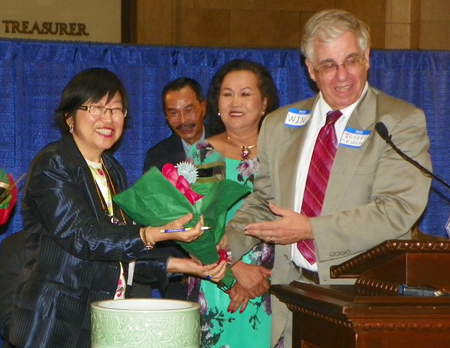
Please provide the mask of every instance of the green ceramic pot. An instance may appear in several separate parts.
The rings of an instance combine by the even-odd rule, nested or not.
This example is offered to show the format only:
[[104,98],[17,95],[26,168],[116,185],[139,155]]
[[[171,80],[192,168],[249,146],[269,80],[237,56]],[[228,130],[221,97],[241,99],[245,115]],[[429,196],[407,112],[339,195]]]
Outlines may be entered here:
[[115,348],[119,347],[134,348],[198,348],[200,339],[200,320],[199,305],[193,302],[177,300],[143,299],[126,299],[124,300],[113,300],[96,302],[91,305],[92,311],[91,317],[92,327],[91,339],[93,348]]

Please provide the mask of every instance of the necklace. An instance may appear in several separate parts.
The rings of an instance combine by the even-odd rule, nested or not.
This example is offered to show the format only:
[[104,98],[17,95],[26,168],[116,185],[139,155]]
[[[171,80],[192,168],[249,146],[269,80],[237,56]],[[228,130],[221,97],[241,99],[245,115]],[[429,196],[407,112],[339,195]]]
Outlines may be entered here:
[[227,135],[228,142],[235,146],[237,146],[241,148],[241,162],[246,161],[248,161],[250,158],[251,153],[251,149],[255,148],[257,145],[258,144],[247,146],[234,144],[231,140],[229,136]]
[[[123,225],[127,225],[127,221],[123,212],[122,209],[118,208],[119,213],[122,220],[121,222],[116,216],[115,218],[114,214],[110,216],[107,204],[103,195],[101,192],[97,182],[94,177],[96,191],[100,201],[103,211],[110,217],[110,221],[114,224]],[[110,190],[112,194],[111,199],[113,205],[112,210],[114,213],[114,203],[112,199],[117,193],[109,172],[106,167],[103,161],[103,158],[101,158],[102,169],[105,174],[107,186]]]

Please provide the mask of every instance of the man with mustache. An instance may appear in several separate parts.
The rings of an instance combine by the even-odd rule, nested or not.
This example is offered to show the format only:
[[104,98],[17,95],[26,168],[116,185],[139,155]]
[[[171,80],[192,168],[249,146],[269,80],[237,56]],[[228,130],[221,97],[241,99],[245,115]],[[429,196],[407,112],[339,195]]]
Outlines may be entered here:
[[[196,80],[186,77],[182,77],[169,82],[164,88],[162,92],[162,99],[163,109],[167,122],[173,133],[171,136],[163,140],[151,148],[147,151],[144,166],[144,173],[154,166],[160,169],[167,163],[171,163],[175,165],[180,162],[185,160],[190,146],[200,140],[204,140],[209,135],[203,122],[206,114],[206,104],[200,84]],[[165,289],[161,289],[164,293],[164,298],[187,300],[187,283],[184,275],[175,275],[170,278],[168,287]],[[166,251],[177,257],[188,257],[189,255],[179,246],[175,243],[170,241],[165,243]],[[152,289],[156,288],[160,289],[161,285],[151,281]]]
[[184,161],[191,145],[207,136],[203,122],[206,114],[206,103],[204,99],[201,86],[196,80],[186,77],[182,77],[168,83],[164,88],[162,94],[163,109],[168,123],[173,133],[170,137],[160,142],[148,150],[146,156],[144,164],[144,172],[148,171],[151,167],[156,166],[160,171],[164,164],[171,163],[175,165],[180,162]]

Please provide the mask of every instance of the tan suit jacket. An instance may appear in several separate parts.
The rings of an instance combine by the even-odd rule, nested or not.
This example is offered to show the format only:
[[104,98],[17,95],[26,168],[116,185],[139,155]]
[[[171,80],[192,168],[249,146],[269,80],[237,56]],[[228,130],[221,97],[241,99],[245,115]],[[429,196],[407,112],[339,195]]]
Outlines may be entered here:
[[[427,203],[431,180],[403,159],[376,133],[375,124],[380,121],[384,123],[392,136],[393,142],[408,155],[431,170],[431,162],[428,152],[429,144],[424,113],[419,109],[403,101],[391,97],[369,86],[367,92],[353,112],[346,126],[358,130],[371,130],[370,136],[360,148],[338,147],[331,173],[323,206],[322,217],[311,218],[320,280],[321,284],[354,282],[354,280],[330,280],[329,267],[338,264],[388,239],[409,238],[411,228],[422,213]],[[258,156],[261,162],[254,188],[254,193],[248,197],[226,228],[230,242],[234,260],[238,259],[260,240],[250,237],[246,237],[243,232],[246,225],[252,222],[269,221],[277,218],[268,210],[268,201],[285,208],[294,208],[298,162],[306,134],[309,128],[309,122],[302,128],[287,127],[284,123],[289,109],[310,110],[312,116],[318,97],[310,99],[281,108],[269,115],[263,123],[258,142]],[[276,245],[274,267],[272,273],[272,284],[287,284],[294,280],[306,281],[291,260],[291,245]],[[289,312],[285,305],[272,297],[273,316],[272,333],[272,346],[277,341],[286,325]],[[284,334],[289,342],[290,331]]]

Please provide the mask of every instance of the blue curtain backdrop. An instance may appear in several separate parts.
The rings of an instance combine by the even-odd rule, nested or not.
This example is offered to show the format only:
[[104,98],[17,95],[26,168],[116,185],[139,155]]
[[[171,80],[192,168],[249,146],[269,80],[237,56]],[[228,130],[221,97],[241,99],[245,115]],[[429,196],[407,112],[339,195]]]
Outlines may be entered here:
[[[115,154],[126,170],[131,184],[140,177],[146,150],[170,134],[161,111],[160,93],[163,87],[169,80],[182,76],[196,78],[206,90],[212,75],[223,63],[235,58],[247,58],[262,63],[270,69],[279,88],[282,106],[313,95],[313,86],[307,77],[303,61],[296,50],[217,49],[64,43],[6,40],[0,42],[0,166],[17,178],[26,171],[34,155],[46,144],[59,138],[59,133],[52,125],[53,110],[57,107],[62,89],[74,74],[91,67],[106,67],[119,75],[127,88],[131,101],[129,127],[124,136],[121,146]],[[450,52],[402,51],[374,51],[371,56],[370,83],[389,94],[406,100],[423,109],[427,116],[434,172],[445,180],[450,182],[450,169],[447,159],[450,142],[450,75]],[[428,234],[446,236],[445,226],[450,210],[450,192],[434,180],[429,203],[419,227]],[[0,240],[22,228],[19,202],[8,224],[0,227]]]
[[[192,77],[198,80],[206,90],[212,75],[223,63],[235,58],[247,58],[262,63],[270,69],[277,83],[283,105],[314,95],[313,86],[307,76],[305,66],[297,50],[218,49],[67,43],[60,43],[14,40],[3,40],[0,44],[0,166],[17,178],[26,171],[34,155],[46,144],[59,138],[59,133],[52,125],[53,110],[57,107],[62,89],[74,74],[91,67],[105,67],[117,73],[126,86],[131,100],[129,125],[116,155],[126,170],[131,184],[140,177],[145,153],[147,149],[170,134],[161,110],[161,90],[169,80],[182,76]],[[427,116],[434,172],[450,182],[450,169],[446,159],[450,141],[449,111],[450,105],[449,75],[450,52],[403,51],[372,51],[369,82],[389,94],[406,100],[424,109]],[[450,210],[450,193],[434,180],[429,205],[420,224],[421,229],[428,234],[446,236],[445,226]],[[0,230],[0,240],[21,229],[20,204],[18,204],[9,223]]]

